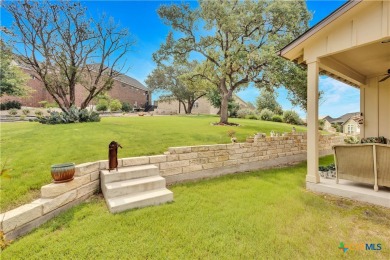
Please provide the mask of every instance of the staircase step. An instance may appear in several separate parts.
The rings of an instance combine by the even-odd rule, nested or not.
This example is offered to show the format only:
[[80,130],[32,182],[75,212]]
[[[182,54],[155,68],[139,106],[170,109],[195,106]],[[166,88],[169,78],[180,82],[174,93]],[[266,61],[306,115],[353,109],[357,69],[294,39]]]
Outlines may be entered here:
[[107,205],[111,213],[116,213],[135,208],[139,208],[154,205],[162,204],[173,200],[173,193],[169,190],[165,188],[156,190],[121,196],[114,198],[106,198]]
[[127,180],[118,182],[114,182],[102,184],[102,190],[106,198],[112,198],[129,194],[139,193],[141,192],[159,189],[162,189],[166,187],[166,182],[165,178],[158,176],[153,176],[149,177],[141,178]]
[[159,170],[157,166],[153,165],[140,165],[142,166],[138,166],[126,167],[118,168],[118,171],[114,170],[109,171],[107,170],[102,170],[100,174],[101,174],[101,178],[102,184],[133,179],[152,176],[158,176],[159,174]]

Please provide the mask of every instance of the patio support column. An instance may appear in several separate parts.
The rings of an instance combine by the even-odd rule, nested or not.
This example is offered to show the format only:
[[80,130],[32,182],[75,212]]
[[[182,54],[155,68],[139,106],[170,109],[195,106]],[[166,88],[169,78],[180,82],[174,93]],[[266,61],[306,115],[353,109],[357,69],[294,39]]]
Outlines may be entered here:
[[318,120],[318,103],[319,93],[318,89],[319,75],[319,62],[316,60],[307,63],[307,170],[306,181],[313,183],[320,183],[320,178],[318,173],[319,157],[319,143]]

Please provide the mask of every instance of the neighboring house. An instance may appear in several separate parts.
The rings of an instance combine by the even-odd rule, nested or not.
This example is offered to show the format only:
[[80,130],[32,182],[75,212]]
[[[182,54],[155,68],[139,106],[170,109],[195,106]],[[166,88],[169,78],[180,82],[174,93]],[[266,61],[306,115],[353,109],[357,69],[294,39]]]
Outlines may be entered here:
[[[126,75],[120,75],[115,79],[111,90],[107,91],[111,98],[130,103],[133,107],[140,107],[144,108],[150,105],[151,97],[147,88],[137,80]],[[40,107],[39,101],[47,101],[53,104],[54,100],[43,85],[43,83],[39,80],[39,76],[30,68],[26,65],[18,61],[14,61],[13,64],[20,67],[26,74],[31,75],[27,85],[33,90],[28,97],[15,97],[6,95],[0,98],[0,102],[11,100],[15,100],[21,102],[23,106],[36,107]],[[80,106],[88,93],[81,85],[76,85],[76,105]]]
[[[159,100],[154,102],[154,104],[158,108],[154,110],[156,114],[185,114],[183,106],[178,100],[171,100],[163,101]],[[219,112],[219,108],[214,108],[206,97],[200,97],[194,104],[192,110],[192,114],[211,114],[215,115]],[[244,108],[252,109],[253,108],[235,94],[233,96],[234,101],[238,103],[241,109]]]
[[356,135],[360,134],[360,126],[358,122],[356,121],[356,117],[360,115],[360,113],[359,112],[356,112],[352,113],[348,113],[341,116],[337,118],[333,118],[329,116],[324,117],[323,120],[325,121],[324,130],[328,130],[326,131],[332,130],[332,124],[337,124],[341,126],[341,132],[344,133],[352,135]]
[[331,121],[334,119],[329,116],[327,116],[322,118],[320,116],[320,120],[323,120],[324,122],[323,130],[331,132],[334,132],[335,130],[332,126]]

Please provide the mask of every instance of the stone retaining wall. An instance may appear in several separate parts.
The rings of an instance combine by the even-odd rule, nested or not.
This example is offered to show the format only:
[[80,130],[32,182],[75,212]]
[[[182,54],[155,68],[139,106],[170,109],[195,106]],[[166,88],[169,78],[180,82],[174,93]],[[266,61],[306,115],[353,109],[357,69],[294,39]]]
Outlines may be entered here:
[[[160,175],[166,178],[168,184],[240,172],[274,167],[299,162],[306,160],[306,134],[295,134],[283,137],[268,137],[257,140],[253,143],[243,143],[177,147],[171,147],[163,155],[145,156],[118,159],[119,167],[123,167],[152,164],[158,166],[160,170]],[[49,184],[41,187],[41,198],[0,215],[0,227],[8,239],[13,239],[26,233],[73,206],[78,204],[85,200],[100,189],[99,171],[108,168],[108,160],[100,161],[76,165],[76,171],[74,180],[70,182],[57,184]],[[332,153],[331,146],[343,143],[344,136],[336,135],[320,136],[320,156]]]

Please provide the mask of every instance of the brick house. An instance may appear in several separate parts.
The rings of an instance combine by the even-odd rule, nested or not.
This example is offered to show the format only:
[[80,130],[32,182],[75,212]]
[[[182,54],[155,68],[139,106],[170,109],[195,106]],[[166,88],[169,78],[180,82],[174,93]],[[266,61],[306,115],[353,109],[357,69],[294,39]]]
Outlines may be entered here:
[[[133,107],[140,107],[144,108],[151,104],[151,97],[147,88],[137,80],[126,75],[121,74],[114,81],[112,88],[108,93],[111,98],[130,103]],[[13,64],[20,67],[26,74],[30,75],[30,78],[26,84],[33,90],[28,97],[17,97],[4,95],[4,96],[0,98],[0,102],[3,102],[11,100],[15,100],[21,102],[23,106],[34,107],[40,107],[39,101],[47,101],[51,103],[55,101],[54,100],[45,88],[40,80],[38,75],[29,67],[17,61],[13,61]],[[79,107],[87,95],[87,91],[80,85],[76,85],[76,105]]]

